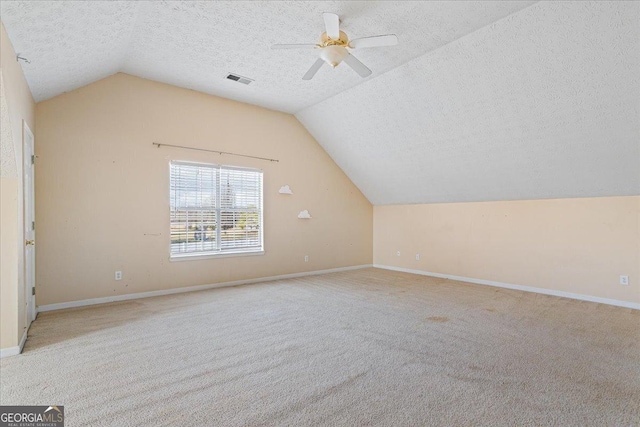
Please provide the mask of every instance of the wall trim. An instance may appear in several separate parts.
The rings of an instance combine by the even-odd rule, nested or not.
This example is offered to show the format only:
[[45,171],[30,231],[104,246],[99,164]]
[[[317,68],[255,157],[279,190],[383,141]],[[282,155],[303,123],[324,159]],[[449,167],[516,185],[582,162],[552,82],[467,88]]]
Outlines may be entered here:
[[21,351],[19,346],[15,346],[13,347],[9,347],[1,349],[0,350],[0,359],[3,358],[13,356],[20,354]]
[[286,279],[340,272],[369,268],[373,267],[372,263],[371,264],[360,265],[304,272],[265,277],[225,282],[195,286],[137,293],[106,297],[88,299],[68,302],[43,305],[37,307],[38,312],[44,312],[93,305],[159,296],[199,291],[218,288],[227,287]]
[[19,353],[22,353],[23,349],[27,339],[28,333],[28,332],[31,322],[30,322],[28,328],[27,326],[27,330],[25,330],[22,336],[21,340],[19,344]]
[[28,330],[23,333],[22,337],[18,346],[10,347],[2,349],[0,349],[0,359],[3,358],[17,355],[22,353],[27,338],[27,334]]
[[592,296],[548,289],[506,283],[465,277],[431,272],[420,270],[403,268],[378,264],[374,264],[373,267],[383,269],[402,272],[419,275],[441,278],[470,283],[490,286],[510,289],[561,297],[579,300],[599,303],[640,310],[640,303],[636,303]]

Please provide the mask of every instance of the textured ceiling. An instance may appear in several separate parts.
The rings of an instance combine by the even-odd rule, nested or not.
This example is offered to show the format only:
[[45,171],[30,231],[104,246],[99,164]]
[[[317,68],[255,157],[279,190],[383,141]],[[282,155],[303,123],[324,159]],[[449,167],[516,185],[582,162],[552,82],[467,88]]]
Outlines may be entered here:
[[629,195],[640,193],[640,3],[636,2],[541,2],[527,8],[298,113],[297,117],[373,204],[449,202]]
[[[315,43],[323,29],[322,12],[336,12],[342,17],[342,28],[352,38],[381,34],[396,33],[400,41],[399,46],[357,51],[356,56],[373,70],[370,80],[414,58],[437,48],[530,5],[532,1],[340,2],[268,2],[101,1],[97,2],[41,1],[0,1],[1,17],[16,51],[32,62],[22,66],[35,99],[40,101],[87,84],[119,71],[179,86],[287,112],[296,112],[364,82],[346,65],[333,70],[324,66],[312,81],[302,81],[302,76],[316,59],[317,51],[273,51],[268,48],[274,43]],[[256,80],[252,85],[245,86],[224,78],[230,71]]]
[[[373,204],[452,202],[624,195],[640,194],[640,2],[344,2],[0,2],[3,23],[17,51],[32,61],[22,65],[35,98],[39,101],[76,88],[119,71],[283,111],[294,113]],[[371,77],[363,80],[347,67],[323,68],[312,82],[300,78],[314,61],[315,51],[271,51],[270,44],[313,42],[323,29],[321,12],[332,11],[342,15],[342,28],[353,38],[376,34],[397,33],[400,46],[358,51],[357,56],[374,71]],[[223,79],[231,71],[257,80],[249,87]]]

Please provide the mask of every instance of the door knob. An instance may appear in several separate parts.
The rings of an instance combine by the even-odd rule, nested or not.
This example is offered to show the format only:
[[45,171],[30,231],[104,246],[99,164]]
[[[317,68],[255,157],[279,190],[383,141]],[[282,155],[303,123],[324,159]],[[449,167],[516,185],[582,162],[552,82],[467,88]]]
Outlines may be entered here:
[[26,244],[27,246],[31,245],[35,245],[35,240],[26,240]]

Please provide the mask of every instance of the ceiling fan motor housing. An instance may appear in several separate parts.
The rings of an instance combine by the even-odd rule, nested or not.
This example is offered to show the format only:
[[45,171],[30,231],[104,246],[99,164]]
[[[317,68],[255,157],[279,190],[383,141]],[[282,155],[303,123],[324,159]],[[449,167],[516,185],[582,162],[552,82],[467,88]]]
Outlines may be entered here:
[[349,42],[349,39],[347,35],[344,31],[340,30],[339,33],[339,38],[335,39],[329,37],[327,33],[323,32],[320,37],[320,46],[325,47],[325,46],[334,45],[347,46]]

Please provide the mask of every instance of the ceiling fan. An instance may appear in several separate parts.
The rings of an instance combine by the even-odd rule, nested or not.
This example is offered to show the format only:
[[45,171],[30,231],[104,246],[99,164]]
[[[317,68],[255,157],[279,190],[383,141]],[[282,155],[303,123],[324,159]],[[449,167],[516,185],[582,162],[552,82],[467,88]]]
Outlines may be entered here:
[[321,49],[320,56],[303,77],[303,80],[311,80],[325,62],[334,68],[342,62],[346,63],[363,78],[372,74],[372,71],[354,56],[349,53],[348,49],[355,49],[396,45],[398,41],[397,35],[392,34],[366,37],[350,40],[345,32],[341,31],[339,27],[339,15],[332,13],[323,13],[324,20],[326,31],[322,33],[319,44],[277,44],[270,47],[273,49]]

